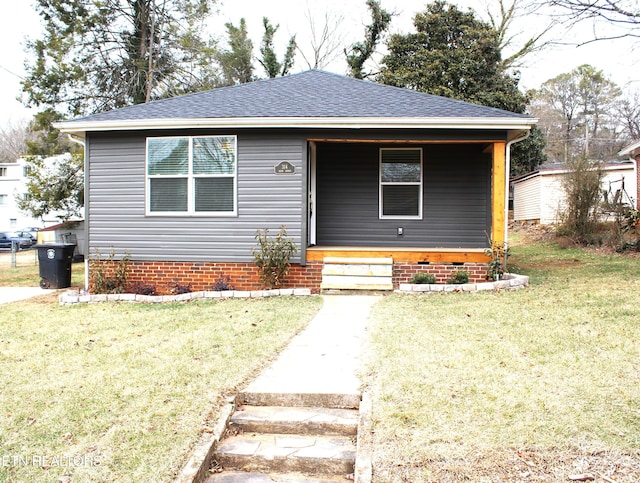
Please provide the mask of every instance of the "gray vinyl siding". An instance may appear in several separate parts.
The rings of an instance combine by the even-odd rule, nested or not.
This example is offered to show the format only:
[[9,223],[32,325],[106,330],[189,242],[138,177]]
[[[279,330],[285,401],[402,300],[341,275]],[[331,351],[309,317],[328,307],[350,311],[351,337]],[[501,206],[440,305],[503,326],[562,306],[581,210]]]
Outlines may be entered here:
[[[187,216],[145,216],[145,133],[93,133],[89,135],[89,171],[90,187],[88,202],[91,216],[90,247],[92,255],[97,247],[106,256],[113,248],[118,258],[128,251],[133,260],[236,262],[252,262],[251,249],[256,246],[255,239],[256,230],[267,228],[274,233],[284,224],[290,236],[301,246],[303,201],[306,197],[304,190],[303,166],[307,163],[304,137],[296,136],[281,137],[256,133],[200,132],[152,133],[152,136],[238,134],[238,215],[229,217]],[[281,161],[288,161],[297,167],[294,175],[275,175],[274,166]]]
[[[319,143],[317,155],[317,244],[321,246],[354,246],[476,248],[487,247],[487,235],[490,231],[491,171],[490,155],[482,153],[484,144],[422,145],[424,178],[423,191],[423,220],[379,220],[379,149],[382,145],[345,144],[340,143]],[[404,236],[397,236],[397,227],[403,227]],[[397,144],[389,147],[402,146]]]

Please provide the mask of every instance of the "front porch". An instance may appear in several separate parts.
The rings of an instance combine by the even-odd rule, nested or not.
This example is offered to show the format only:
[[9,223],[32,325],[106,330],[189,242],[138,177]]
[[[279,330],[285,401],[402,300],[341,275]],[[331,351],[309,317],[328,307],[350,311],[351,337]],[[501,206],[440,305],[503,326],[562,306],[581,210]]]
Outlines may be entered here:
[[487,263],[489,259],[484,249],[423,248],[347,247],[308,247],[306,254],[307,261],[312,265],[322,267],[322,280],[320,288],[324,290],[395,290],[402,284],[409,283],[414,275],[420,272],[433,274],[439,284],[445,284],[458,269],[468,271],[470,283],[481,283],[487,280]]

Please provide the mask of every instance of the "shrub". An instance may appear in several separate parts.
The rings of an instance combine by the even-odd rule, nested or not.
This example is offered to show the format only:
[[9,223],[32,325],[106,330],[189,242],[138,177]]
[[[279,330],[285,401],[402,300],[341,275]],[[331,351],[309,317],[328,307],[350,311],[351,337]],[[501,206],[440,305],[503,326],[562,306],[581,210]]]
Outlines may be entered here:
[[106,260],[102,260],[100,251],[96,247],[95,252],[95,258],[90,260],[91,275],[90,278],[90,288],[93,293],[123,293],[125,291],[130,260],[129,254],[126,251],[124,256],[119,260],[113,269],[113,263],[115,256],[113,248]]
[[630,209],[624,213],[621,222],[621,231],[623,235],[618,251],[633,250],[640,251],[640,211],[635,209]]
[[559,234],[570,237],[582,244],[589,244],[593,242],[596,231],[598,210],[602,200],[602,194],[601,185],[603,177],[603,172],[599,164],[591,161],[583,156],[572,158],[567,164],[568,171],[563,178],[562,187],[566,197],[566,205],[564,210],[560,215]]
[[172,294],[177,295],[181,294],[190,293],[192,292],[191,288],[191,284],[183,285],[178,282],[179,281],[174,281],[170,286],[172,287],[170,291]]
[[435,284],[436,282],[436,278],[433,274],[424,272],[420,272],[413,275],[411,282],[413,284]]
[[298,250],[293,239],[288,237],[284,224],[274,238],[270,238],[268,229],[257,231],[255,238],[258,244],[258,248],[251,249],[255,263],[260,271],[260,276],[263,286],[267,288],[280,287],[283,283],[286,276],[289,272],[290,264],[289,262],[291,257],[296,254]]
[[136,282],[131,285],[129,291],[135,294],[152,296],[157,294],[156,285],[146,284],[142,282]]
[[459,270],[455,272],[454,272],[451,278],[447,280],[448,285],[449,284],[465,284],[469,282],[469,275],[467,271],[463,270]]
[[487,279],[498,281],[504,273],[505,270],[506,260],[509,254],[509,250],[506,246],[491,242],[491,248],[485,249],[485,254],[491,258],[487,265]]
[[221,275],[214,283],[214,285],[210,288],[214,291],[229,291],[234,290],[234,286],[230,284],[230,280],[231,280],[229,276]]

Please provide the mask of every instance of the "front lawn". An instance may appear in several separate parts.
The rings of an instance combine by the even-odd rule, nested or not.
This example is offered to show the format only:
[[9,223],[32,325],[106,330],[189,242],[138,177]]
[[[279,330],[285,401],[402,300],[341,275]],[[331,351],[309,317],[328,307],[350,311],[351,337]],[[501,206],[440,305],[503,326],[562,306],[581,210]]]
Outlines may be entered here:
[[73,481],[137,482],[146,481],[170,482],[187,459],[194,444],[212,422],[225,394],[233,394],[238,387],[247,382],[301,329],[310,321],[321,305],[320,297],[283,297],[259,300],[194,301],[189,303],[147,305],[122,303],[94,304],[60,307],[54,294],[26,301],[2,305],[0,327],[0,482],[64,481],[67,476]]
[[367,370],[373,401],[374,482],[543,481],[566,481],[571,476],[593,476],[595,481],[640,482],[640,258],[575,249],[564,250],[549,242],[516,245],[511,261],[518,273],[532,276],[532,287],[515,292],[456,293],[388,296],[373,308],[372,342]]

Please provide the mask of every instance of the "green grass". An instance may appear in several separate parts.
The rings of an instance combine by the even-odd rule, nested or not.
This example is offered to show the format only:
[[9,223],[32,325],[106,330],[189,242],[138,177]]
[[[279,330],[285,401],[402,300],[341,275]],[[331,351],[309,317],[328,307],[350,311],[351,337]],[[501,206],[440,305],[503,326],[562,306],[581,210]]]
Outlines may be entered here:
[[[247,381],[298,331],[308,323],[321,304],[320,297],[289,297],[255,300],[202,301],[178,304],[85,304],[69,307],[59,307],[52,295],[29,301],[3,305],[0,323],[0,423],[1,458],[21,458],[27,463],[0,464],[0,481],[57,481],[66,474],[76,481],[134,482],[143,481],[171,481],[188,456],[199,436],[213,420],[225,394],[230,394]],[[60,461],[75,456],[80,465],[62,467]],[[56,458],[44,470],[35,457]]]
[[430,294],[425,296],[391,295],[373,309],[372,341],[367,370],[374,406],[374,481],[515,481],[527,474],[535,481],[566,480],[568,475],[590,470],[623,482],[640,480],[640,287],[640,259],[578,249],[562,250],[552,243],[533,243],[514,247],[511,261],[517,273],[531,275],[532,287],[514,292]]

